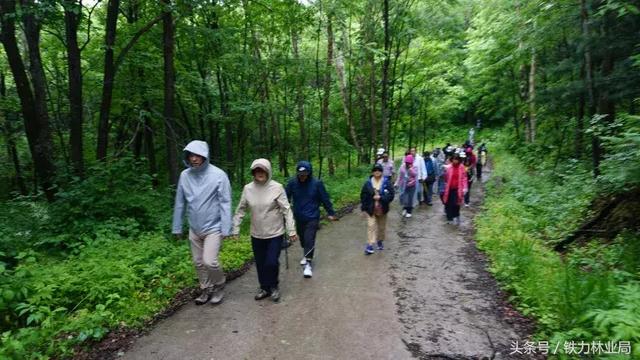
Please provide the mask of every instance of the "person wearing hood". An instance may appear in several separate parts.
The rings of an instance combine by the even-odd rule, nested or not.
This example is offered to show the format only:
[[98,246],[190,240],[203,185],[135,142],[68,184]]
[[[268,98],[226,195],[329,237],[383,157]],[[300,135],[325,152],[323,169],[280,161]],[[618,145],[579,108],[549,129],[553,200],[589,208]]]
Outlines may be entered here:
[[383,176],[383,168],[382,164],[375,164],[372,169],[372,174],[362,187],[360,196],[361,202],[361,210],[367,214],[367,223],[368,241],[365,250],[365,255],[369,255],[374,253],[374,244],[379,251],[384,249],[383,243],[385,236],[387,217],[389,206],[394,197],[394,190],[389,179]]
[[312,164],[307,161],[299,161],[296,167],[297,176],[288,182],[286,188],[286,192],[288,199],[292,201],[294,217],[296,224],[296,229],[300,239],[300,243],[303,249],[303,255],[300,265],[305,267],[303,269],[303,274],[305,278],[312,278],[312,263],[314,256],[316,234],[319,228],[320,214],[320,204],[322,204],[328,215],[328,219],[333,221],[337,220],[334,209],[329,196],[322,181],[313,177]]
[[255,159],[250,167],[253,177],[253,181],[244,186],[233,220],[233,233],[235,237],[239,234],[240,226],[247,210],[251,211],[251,223],[250,230],[253,250],[260,288],[254,299],[259,300],[269,297],[275,302],[280,301],[279,280],[279,259],[285,232],[289,233],[289,238],[294,243],[297,239],[293,214],[283,186],[272,179],[272,170],[271,163],[266,159]]
[[207,303],[217,304],[221,302],[224,295],[222,291],[225,283],[225,276],[218,258],[219,251],[223,238],[229,236],[231,232],[231,187],[226,172],[209,163],[209,148],[206,142],[194,140],[184,148],[185,165],[189,167],[180,174],[176,192],[173,220],[172,232],[178,239],[182,237],[183,218],[185,209],[188,215],[189,227],[189,237],[192,256],[202,292],[195,300],[196,304],[201,305]]
[[408,218],[412,217],[412,211],[415,206],[417,199],[415,195],[416,189],[418,185],[418,168],[414,164],[414,157],[410,154],[405,156],[404,160],[404,164],[401,165],[399,171],[398,170],[399,175],[394,186],[400,190],[400,202],[403,207],[402,216]]

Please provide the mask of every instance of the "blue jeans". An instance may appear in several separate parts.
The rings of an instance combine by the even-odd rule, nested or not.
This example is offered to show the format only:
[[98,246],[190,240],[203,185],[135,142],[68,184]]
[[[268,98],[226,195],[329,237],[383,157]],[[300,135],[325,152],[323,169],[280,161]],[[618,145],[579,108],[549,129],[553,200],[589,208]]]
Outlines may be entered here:
[[284,236],[282,235],[277,237],[268,239],[260,239],[252,237],[252,246],[259,280],[260,288],[270,293],[273,289],[278,288],[279,264],[279,258]]

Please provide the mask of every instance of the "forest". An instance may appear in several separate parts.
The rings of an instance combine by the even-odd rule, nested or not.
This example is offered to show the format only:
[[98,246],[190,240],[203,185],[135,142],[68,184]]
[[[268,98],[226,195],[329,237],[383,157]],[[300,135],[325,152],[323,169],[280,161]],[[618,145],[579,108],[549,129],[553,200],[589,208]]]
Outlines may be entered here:
[[[236,205],[243,184],[250,180],[249,166],[255,158],[270,158],[279,182],[292,176],[297,160],[310,160],[339,210],[359,202],[358,188],[367,177],[377,149],[383,146],[397,160],[410,146],[425,151],[466,140],[468,128],[476,128],[476,140],[487,143],[494,172],[476,228],[477,245],[490,258],[490,269],[519,311],[536,322],[536,337],[558,342],[568,339],[632,341],[635,356],[640,356],[640,55],[640,0],[353,0],[1,0],[0,5],[0,203],[0,358],[68,358],[120,327],[141,327],[195,281],[187,246],[169,238],[174,189],[183,166],[183,147],[193,139],[205,140],[211,148],[211,162],[228,173]],[[226,272],[240,270],[252,257],[249,241],[226,244],[221,256]]]

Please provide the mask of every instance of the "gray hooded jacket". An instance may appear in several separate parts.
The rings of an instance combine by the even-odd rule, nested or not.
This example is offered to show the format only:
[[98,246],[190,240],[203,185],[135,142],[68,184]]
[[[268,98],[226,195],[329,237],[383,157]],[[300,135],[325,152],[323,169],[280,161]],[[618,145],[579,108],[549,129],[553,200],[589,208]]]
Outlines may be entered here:
[[199,168],[192,168],[186,159],[185,164],[189,167],[180,174],[175,201],[172,230],[173,234],[181,234],[184,211],[186,207],[190,229],[197,235],[201,236],[219,232],[224,236],[230,235],[232,227],[231,200],[231,188],[226,172],[209,163],[209,148],[206,142],[194,140],[184,148],[185,158],[191,153],[205,157],[205,161]]

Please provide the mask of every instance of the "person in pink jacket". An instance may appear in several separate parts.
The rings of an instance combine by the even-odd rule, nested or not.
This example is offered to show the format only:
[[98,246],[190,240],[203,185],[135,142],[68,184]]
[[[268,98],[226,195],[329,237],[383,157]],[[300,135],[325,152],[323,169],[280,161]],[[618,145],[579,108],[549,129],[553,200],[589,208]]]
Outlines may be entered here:
[[405,156],[404,163],[400,168],[398,172],[399,174],[395,184],[395,187],[399,189],[400,197],[400,202],[403,207],[403,211],[402,216],[408,218],[412,217],[412,211],[415,205],[416,198],[415,194],[418,182],[418,169],[414,165],[414,157],[410,154]]
[[464,200],[464,196],[468,190],[468,185],[467,174],[465,168],[461,163],[461,159],[460,154],[457,152],[452,155],[451,164],[446,167],[445,176],[445,181],[446,183],[443,198],[448,224],[460,224],[460,208]]

